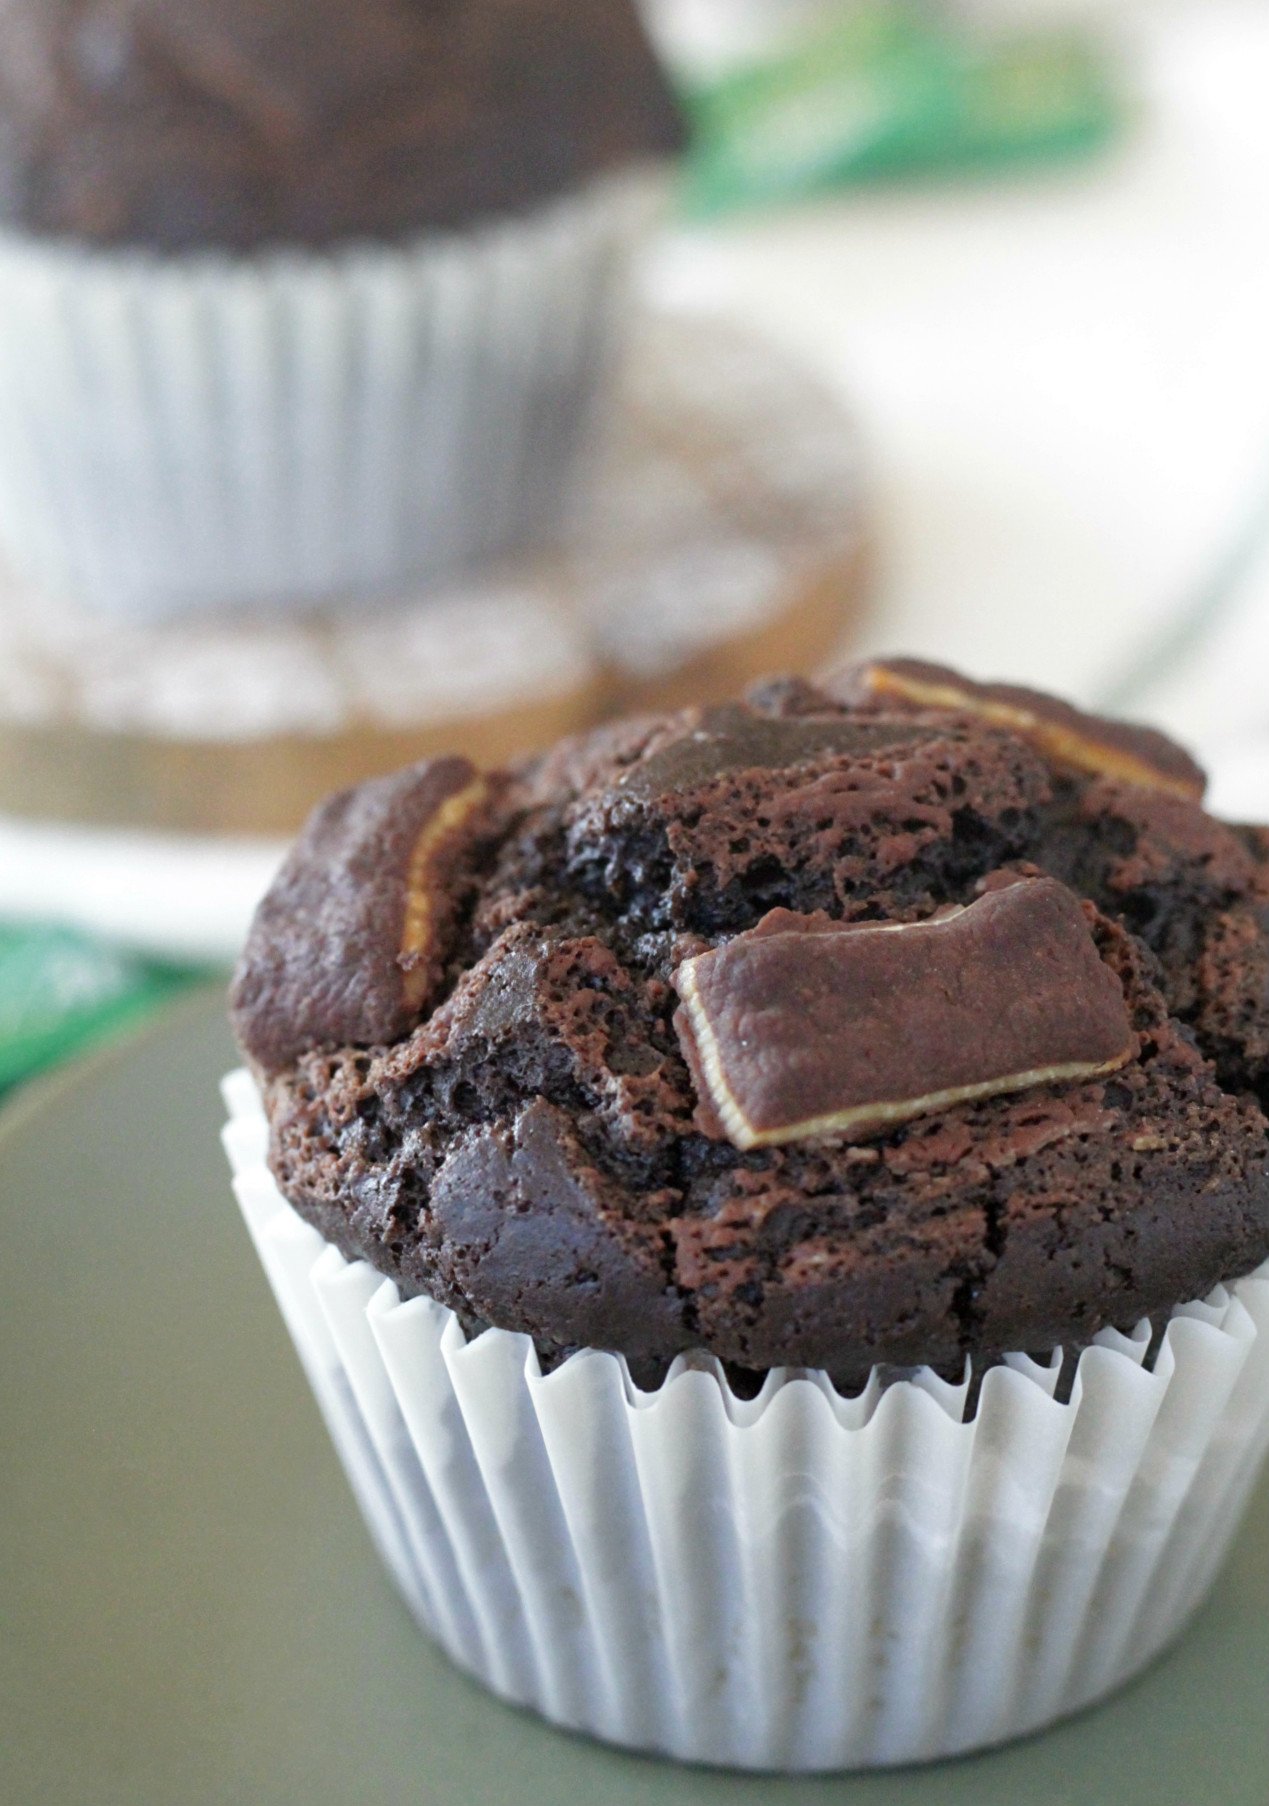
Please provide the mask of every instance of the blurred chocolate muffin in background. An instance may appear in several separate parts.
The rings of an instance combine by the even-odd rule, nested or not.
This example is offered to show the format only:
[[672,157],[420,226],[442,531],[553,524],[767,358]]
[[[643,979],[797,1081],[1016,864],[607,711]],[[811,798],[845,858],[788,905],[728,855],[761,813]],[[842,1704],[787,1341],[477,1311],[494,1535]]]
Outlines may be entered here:
[[632,9],[624,0],[480,0],[20,0],[8,0],[0,21],[0,218],[27,231],[174,251],[214,246],[243,252],[281,243],[321,248],[356,238],[391,240],[525,210],[591,178],[679,148],[681,123]]
[[27,577],[120,615],[158,617],[205,605],[330,602],[401,591],[551,531],[563,507],[611,346],[633,248],[654,214],[684,129],[630,0],[162,0],[7,0],[0,22],[0,543]]

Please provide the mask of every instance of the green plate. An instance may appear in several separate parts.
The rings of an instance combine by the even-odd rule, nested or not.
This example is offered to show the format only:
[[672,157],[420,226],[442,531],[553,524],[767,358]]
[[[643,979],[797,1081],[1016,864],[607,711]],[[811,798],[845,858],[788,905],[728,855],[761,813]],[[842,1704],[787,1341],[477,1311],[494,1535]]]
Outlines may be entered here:
[[233,1058],[219,998],[200,995],[136,1040],[25,1096],[0,1118],[0,1802],[14,1806],[498,1806],[741,1806],[840,1801],[845,1806],[1256,1806],[1269,1802],[1269,1488],[1262,1488],[1230,1568],[1182,1646],[1108,1706],[1005,1752],[930,1769],[823,1780],[744,1779],[623,1756],[566,1736],[489,1699],[418,1636],[371,1551],[232,1201],[218,1139],[217,1079]]

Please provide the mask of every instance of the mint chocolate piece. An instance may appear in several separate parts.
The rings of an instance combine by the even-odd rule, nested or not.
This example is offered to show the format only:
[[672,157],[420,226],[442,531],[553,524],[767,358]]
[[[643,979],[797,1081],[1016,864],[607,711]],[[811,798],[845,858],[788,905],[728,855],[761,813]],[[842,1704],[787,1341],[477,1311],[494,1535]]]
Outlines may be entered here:
[[760,715],[740,705],[727,705],[706,711],[698,722],[630,767],[615,788],[619,798],[650,802],[665,794],[697,789],[718,779],[749,770],[775,771],[799,766],[826,755],[864,756],[920,738],[902,718],[892,721],[858,720],[835,712],[782,717]]
[[907,658],[866,661],[848,668],[830,681],[831,692],[844,701],[943,709],[969,714],[1022,735],[1058,764],[1195,800],[1203,798],[1207,776],[1186,751],[1156,729],[1082,712],[1063,700],[1024,687],[971,681],[949,667]]
[[429,761],[329,799],[311,818],[257,913],[232,992],[235,1027],[243,1048],[265,1073],[279,1072],[308,1050],[390,1042],[406,1033],[419,1018],[438,980],[459,897],[452,872],[484,818],[496,787],[463,758]]
[[988,893],[970,906],[920,923],[853,926],[779,910],[724,946],[682,963],[673,980],[683,1004],[675,1023],[702,1097],[704,1123],[741,1149],[835,1136],[857,1139],[958,1103],[1049,1083],[1084,1080],[1111,1072],[1131,1059],[1136,1045],[1120,981],[1099,956],[1078,898],[1055,880],[1039,877]]

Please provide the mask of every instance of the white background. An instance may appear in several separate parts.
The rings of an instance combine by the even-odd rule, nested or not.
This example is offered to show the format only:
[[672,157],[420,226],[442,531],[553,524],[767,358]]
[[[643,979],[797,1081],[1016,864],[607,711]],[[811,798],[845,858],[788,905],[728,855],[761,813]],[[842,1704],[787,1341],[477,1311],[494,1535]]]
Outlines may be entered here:
[[[869,646],[943,654],[984,674],[1031,678],[1095,701],[1204,587],[1261,509],[1269,523],[1269,5],[1207,0],[1182,6],[1060,8],[1101,24],[1121,51],[1133,112],[1121,142],[1098,160],[981,187],[932,184],[867,192],[681,237],[665,248],[654,274],[658,292],[735,311],[817,366],[856,406],[875,457],[882,589]],[[1269,555],[1244,583],[1209,653],[1134,701],[1209,744],[1269,731]],[[1049,13],[1055,8],[996,6],[991,12]]]

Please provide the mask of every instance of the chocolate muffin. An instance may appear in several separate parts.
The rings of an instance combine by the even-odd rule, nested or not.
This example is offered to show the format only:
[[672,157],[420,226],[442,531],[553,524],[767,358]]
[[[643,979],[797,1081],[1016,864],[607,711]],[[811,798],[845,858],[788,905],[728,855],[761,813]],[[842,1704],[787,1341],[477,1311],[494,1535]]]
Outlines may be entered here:
[[215,247],[242,252],[282,244],[322,247],[361,238],[384,242],[529,209],[599,175],[680,149],[683,125],[630,0],[355,0],[10,0],[0,14],[0,222],[33,233],[170,252]]
[[481,775],[463,761],[431,762],[334,799],[315,815],[260,910],[233,988],[236,1031],[265,1089],[273,1170],[285,1198],[339,1251],[454,1309],[464,1326],[527,1332],[548,1364],[578,1348],[616,1350],[653,1379],[682,1351],[705,1349],[745,1375],[790,1366],[820,1370],[848,1390],[880,1364],[955,1371],[1015,1352],[1077,1347],[1251,1272],[1269,1253],[1269,1000],[1265,986],[1269,879],[1257,839],[1204,813],[1202,772],[1162,735],[1075,712],[1054,700],[897,659],[854,668],[818,684],[775,680],[733,706],[620,723],[508,773]]
[[550,539],[563,517],[627,304],[631,260],[661,209],[685,130],[631,0],[74,0],[9,0],[0,11],[0,538],[26,578],[115,614],[156,618],[221,606],[343,608],[367,595],[412,596],[467,565]]

